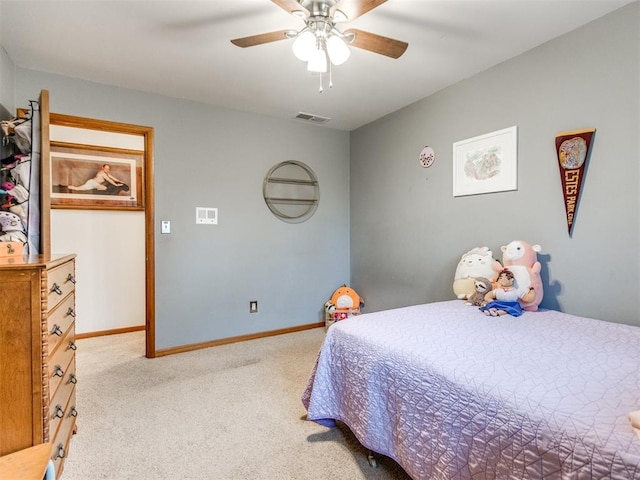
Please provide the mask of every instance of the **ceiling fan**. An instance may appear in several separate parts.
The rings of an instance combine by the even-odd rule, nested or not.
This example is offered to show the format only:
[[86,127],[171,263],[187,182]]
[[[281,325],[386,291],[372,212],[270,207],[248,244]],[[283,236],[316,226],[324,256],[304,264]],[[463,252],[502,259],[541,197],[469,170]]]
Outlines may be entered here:
[[386,2],[388,0],[270,0],[289,13],[302,19],[306,25],[300,30],[282,30],[244,37],[231,40],[234,45],[244,48],[287,39],[294,39],[292,46],[294,54],[300,59],[308,62],[308,71],[326,73],[331,64],[339,65],[345,62],[350,54],[348,45],[397,59],[404,53],[409,45],[405,42],[353,28],[343,31],[337,29],[337,24],[350,21],[370,11]]

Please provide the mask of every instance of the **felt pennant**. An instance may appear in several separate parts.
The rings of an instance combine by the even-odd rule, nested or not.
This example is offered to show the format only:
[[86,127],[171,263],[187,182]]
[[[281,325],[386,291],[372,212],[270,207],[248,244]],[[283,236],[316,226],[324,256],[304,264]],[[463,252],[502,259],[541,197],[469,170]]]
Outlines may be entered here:
[[557,133],[555,141],[563,192],[569,237],[571,236],[581,191],[586,168],[588,162],[591,143],[595,128],[586,129]]

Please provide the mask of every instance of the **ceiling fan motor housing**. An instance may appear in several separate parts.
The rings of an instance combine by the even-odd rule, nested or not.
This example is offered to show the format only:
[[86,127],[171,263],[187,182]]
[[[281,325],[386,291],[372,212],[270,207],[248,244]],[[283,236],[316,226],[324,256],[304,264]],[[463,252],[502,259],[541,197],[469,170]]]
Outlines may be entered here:
[[330,9],[337,4],[339,0],[324,0],[320,1],[316,0],[299,0],[300,5],[306,9],[312,17],[317,16],[330,17],[331,15]]

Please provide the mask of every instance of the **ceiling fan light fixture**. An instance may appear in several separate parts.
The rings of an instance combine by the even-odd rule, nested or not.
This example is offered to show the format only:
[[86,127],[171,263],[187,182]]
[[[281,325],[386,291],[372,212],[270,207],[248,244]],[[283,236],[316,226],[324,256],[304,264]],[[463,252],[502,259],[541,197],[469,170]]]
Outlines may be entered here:
[[297,36],[295,40],[292,45],[292,49],[294,54],[299,60],[304,61],[309,61],[311,57],[316,49],[316,39],[314,34],[310,30],[305,30]]
[[314,51],[308,61],[307,70],[311,72],[326,73],[328,70],[327,52],[323,48],[318,48],[314,50]]
[[346,62],[350,55],[350,51],[344,40],[340,37],[336,35],[331,35],[327,41],[327,50],[329,57],[331,61],[334,65],[340,65]]

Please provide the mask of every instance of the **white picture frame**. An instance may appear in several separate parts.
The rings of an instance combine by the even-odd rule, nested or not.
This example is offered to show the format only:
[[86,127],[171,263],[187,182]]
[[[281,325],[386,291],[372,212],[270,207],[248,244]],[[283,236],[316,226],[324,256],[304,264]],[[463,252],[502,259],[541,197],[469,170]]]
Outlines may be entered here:
[[517,125],[507,128],[453,143],[453,197],[517,190]]

